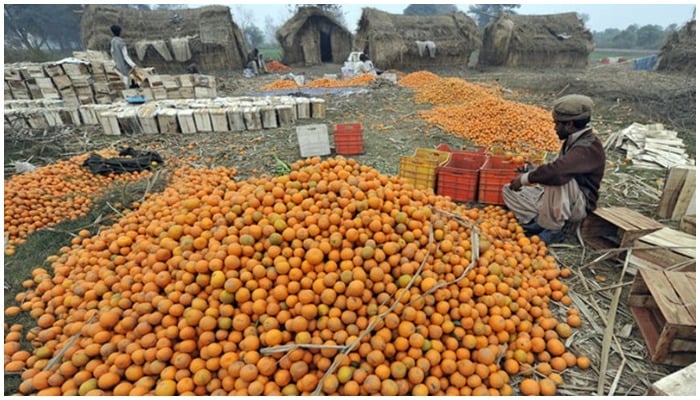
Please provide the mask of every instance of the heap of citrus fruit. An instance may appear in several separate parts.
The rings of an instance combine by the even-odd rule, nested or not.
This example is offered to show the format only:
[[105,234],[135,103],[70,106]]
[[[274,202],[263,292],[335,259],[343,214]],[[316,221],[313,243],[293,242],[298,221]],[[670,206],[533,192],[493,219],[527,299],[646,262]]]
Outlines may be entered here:
[[9,319],[24,311],[37,319],[37,327],[27,333],[31,351],[21,349],[21,325],[6,326],[5,371],[22,372],[21,394],[71,395],[277,395],[318,394],[361,395],[473,395],[554,394],[566,368],[587,366],[587,358],[567,350],[563,342],[581,322],[577,312],[570,308],[566,320],[555,318],[549,304],[571,305],[563,279],[570,271],[559,269],[538,237],[527,238],[511,213],[493,205],[482,209],[458,206],[446,198],[410,186],[402,178],[386,176],[349,158],[312,159],[295,163],[288,175],[234,181],[231,169],[176,169],[171,184],[161,193],[151,194],[138,208],[93,236],[83,231],[69,246],[47,260],[51,267],[35,269],[16,299],[18,306],[5,311]]

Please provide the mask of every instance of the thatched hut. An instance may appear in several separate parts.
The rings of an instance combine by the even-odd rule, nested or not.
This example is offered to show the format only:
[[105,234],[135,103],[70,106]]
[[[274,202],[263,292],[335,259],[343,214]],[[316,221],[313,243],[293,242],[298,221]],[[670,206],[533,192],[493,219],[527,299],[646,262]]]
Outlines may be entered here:
[[377,67],[385,69],[418,69],[439,66],[467,65],[472,52],[480,48],[481,40],[476,23],[462,11],[446,15],[422,16],[392,14],[371,8],[364,8],[355,37],[355,49],[367,53]]
[[282,63],[289,65],[317,65],[323,63],[333,63],[340,64],[345,61],[352,49],[352,33],[339,22],[332,13],[327,12],[317,7],[309,6],[300,8],[297,13],[278,29],[276,37],[282,48]]
[[576,14],[568,13],[545,15],[519,15],[503,13],[485,27],[482,47],[479,54],[478,64],[482,66],[538,67],[586,67],[589,55],[595,49],[591,34]]
[[232,20],[230,8],[226,6],[209,6],[193,9],[146,11],[95,4],[86,5],[82,19],[81,34],[83,45],[87,50],[97,50],[109,52],[111,37],[110,25],[117,24],[123,28],[122,37],[126,43],[131,58],[141,67],[154,67],[158,73],[184,73],[188,64],[197,63],[202,73],[243,68],[247,57],[248,50],[242,31]]
[[690,75],[696,75],[696,21],[693,19],[677,32],[672,33],[667,39],[661,51],[656,69],[660,71],[678,72]]

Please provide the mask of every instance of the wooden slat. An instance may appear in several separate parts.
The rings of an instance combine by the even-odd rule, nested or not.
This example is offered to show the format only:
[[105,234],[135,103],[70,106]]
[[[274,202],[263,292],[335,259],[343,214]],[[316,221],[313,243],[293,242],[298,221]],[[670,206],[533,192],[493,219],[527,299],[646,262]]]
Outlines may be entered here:
[[680,225],[680,229],[684,232],[695,236],[696,232],[696,216],[697,215],[694,214],[690,215],[685,215],[685,216],[681,218]]
[[595,210],[594,213],[604,219],[626,231],[641,230],[651,230],[660,229],[664,226],[656,221],[626,207],[609,207],[605,208],[600,208]]
[[670,168],[667,172],[663,192],[657,208],[657,215],[662,218],[670,218],[672,214],[679,195],[686,178],[689,169],[694,168],[689,166],[676,166]]
[[679,193],[678,198],[671,214],[671,220],[675,221],[679,220],[684,215],[685,215],[691,201],[695,198],[696,181],[695,177],[696,177],[695,169],[689,169],[684,183]]
[[695,285],[696,280],[695,273],[665,272],[666,277],[675,290],[681,302],[680,306],[685,307],[688,314],[692,319],[692,325],[695,325],[696,288]]
[[[684,306],[682,300],[678,297],[674,288],[670,283],[663,272],[642,270],[638,272],[641,274],[664,317],[667,322],[672,324],[687,325],[695,325],[695,321],[694,317],[690,315]],[[669,274],[684,274],[670,272]]]
[[694,361],[692,364],[657,381],[648,389],[646,395],[651,396],[696,396],[696,389],[695,384],[687,384],[690,382],[696,382],[696,364]]
[[647,244],[653,246],[666,247],[670,250],[690,258],[696,258],[696,240],[695,236],[687,234],[683,232],[671,229],[671,228],[666,227],[655,232],[645,235],[638,240],[642,244]]

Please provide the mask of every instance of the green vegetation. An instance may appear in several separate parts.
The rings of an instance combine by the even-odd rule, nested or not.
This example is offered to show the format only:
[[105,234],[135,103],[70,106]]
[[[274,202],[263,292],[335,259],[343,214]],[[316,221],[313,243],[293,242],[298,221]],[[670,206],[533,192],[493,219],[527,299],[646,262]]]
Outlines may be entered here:
[[274,60],[281,61],[282,57],[282,52],[280,48],[259,48],[260,53],[262,54],[265,60]]

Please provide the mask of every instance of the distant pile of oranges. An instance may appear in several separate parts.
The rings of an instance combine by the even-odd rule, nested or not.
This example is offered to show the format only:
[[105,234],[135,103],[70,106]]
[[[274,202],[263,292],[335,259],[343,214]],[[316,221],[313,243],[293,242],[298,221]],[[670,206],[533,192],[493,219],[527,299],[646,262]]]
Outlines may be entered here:
[[566,349],[564,342],[581,322],[576,310],[569,308],[566,321],[557,320],[548,306],[553,302],[571,306],[564,281],[570,270],[560,270],[538,237],[527,238],[512,214],[499,207],[465,208],[349,159],[335,158],[298,161],[289,175],[234,181],[231,169],[176,169],[171,184],[161,193],[152,194],[135,210],[93,236],[83,231],[58,255],[50,257],[51,269],[36,268],[16,299],[18,306],[5,309],[8,319],[27,311],[39,324],[27,334],[33,351],[21,350],[21,325],[6,326],[5,372],[22,372],[21,394],[72,395],[289,395],[310,394],[371,395],[511,395],[518,380],[521,394],[554,394],[566,368],[589,366],[587,357]]
[[[15,254],[15,245],[23,243],[28,235],[41,228],[55,225],[65,220],[77,218],[86,214],[90,209],[92,201],[96,196],[100,196],[113,182],[136,181],[152,173],[148,171],[121,174],[95,175],[82,165],[89,155],[84,154],[31,171],[13,176],[4,183],[4,227],[10,243],[5,249],[5,254],[10,256]],[[116,152],[105,151],[99,154],[106,158],[118,156]]]

